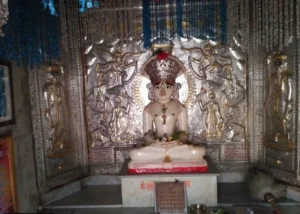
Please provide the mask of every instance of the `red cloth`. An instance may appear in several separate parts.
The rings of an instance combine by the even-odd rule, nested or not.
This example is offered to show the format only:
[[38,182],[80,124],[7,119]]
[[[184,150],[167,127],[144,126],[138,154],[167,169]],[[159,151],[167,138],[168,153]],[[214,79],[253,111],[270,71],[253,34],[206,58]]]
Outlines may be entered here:
[[167,59],[169,54],[165,52],[161,52],[157,54],[157,59],[162,60],[166,59],[166,57]]

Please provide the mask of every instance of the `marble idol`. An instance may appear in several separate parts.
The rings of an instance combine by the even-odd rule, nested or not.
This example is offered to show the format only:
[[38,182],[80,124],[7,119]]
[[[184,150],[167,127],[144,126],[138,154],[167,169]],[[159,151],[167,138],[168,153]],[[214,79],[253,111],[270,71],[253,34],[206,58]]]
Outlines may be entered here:
[[152,90],[155,98],[144,108],[143,117],[144,146],[140,148],[135,148],[130,151],[129,174],[169,172],[207,172],[207,163],[204,158],[205,152],[205,148],[201,146],[195,146],[187,144],[188,136],[188,122],[187,109],[178,99],[178,90],[176,90],[176,78],[185,72],[185,68],[178,58],[165,52],[160,52],[147,60],[141,69],[142,75],[150,79],[152,86],[150,90]]

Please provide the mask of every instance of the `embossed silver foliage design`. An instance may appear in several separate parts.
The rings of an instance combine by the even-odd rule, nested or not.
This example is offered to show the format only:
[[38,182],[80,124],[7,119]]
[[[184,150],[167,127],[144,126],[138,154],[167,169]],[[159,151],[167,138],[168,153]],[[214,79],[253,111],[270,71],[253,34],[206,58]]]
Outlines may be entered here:
[[141,50],[141,44],[127,44],[127,46],[120,47],[118,44],[105,44],[103,43],[95,46],[86,51],[89,66],[87,70],[86,97],[88,120],[88,130],[91,137],[91,146],[102,145],[108,145],[113,143],[126,144],[134,139],[134,130],[128,129],[130,123],[131,113],[133,101],[130,89],[130,84],[136,75],[138,67],[137,60],[140,56],[140,52],[132,52],[137,49],[136,46]]
[[[91,159],[94,171],[100,172],[98,164],[103,164],[103,167],[124,161],[126,154],[103,148],[116,147],[131,148],[133,144],[137,143],[142,136],[142,110],[151,98],[151,88],[147,87],[147,80],[139,74],[139,70],[143,64],[153,53],[149,50],[144,52],[139,41],[120,46],[118,42],[112,43],[103,43],[89,46],[85,52],[87,58],[86,85],[85,91],[88,131]],[[192,141],[215,145],[218,152],[222,151],[219,145],[231,142],[237,143],[238,148],[246,149],[245,142],[245,121],[247,110],[245,105],[246,89],[246,70],[237,64],[238,60],[247,63],[240,56],[237,61],[230,52],[234,49],[230,49],[212,41],[201,41],[194,39],[187,40],[183,39],[176,39],[172,41],[174,45],[172,54],[180,59],[186,68],[188,72],[179,79],[180,85],[178,93],[180,101],[186,104],[188,108],[190,137]],[[211,155],[215,161],[219,162],[219,155]],[[242,161],[247,161],[249,157],[245,157]]]
[[213,143],[230,142],[234,141],[241,142],[245,141],[245,127],[246,110],[245,106],[246,84],[246,72],[240,62],[241,58],[245,64],[247,60],[239,56],[236,60],[237,54],[233,54],[234,47],[229,48],[221,46],[216,42],[210,41],[198,43],[198,45],[194,40],[194,45],[192,46],[183,43],[183,51],[188,54],[188,65],[195,77],[196,85],[199,86],[196,90],[197,95],[196,100],[202,113],[200,117],[204,119],[205,123],[199,123],[201,131],[200,136],[203,142]]

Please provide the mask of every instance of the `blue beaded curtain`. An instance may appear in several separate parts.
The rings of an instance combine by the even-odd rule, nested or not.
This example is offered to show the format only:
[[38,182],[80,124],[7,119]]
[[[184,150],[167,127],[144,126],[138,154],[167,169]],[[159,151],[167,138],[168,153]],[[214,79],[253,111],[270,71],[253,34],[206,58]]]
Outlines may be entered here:
[[3,26],[3,29],[5,36],[0,38],[0,58],[4,60],[16,61],[18,65],[27,65],[31,66],[40,65],[52,60],[57,60],[59,57],[59,20],[57,16],[52,16],[48,10],[44,10],[42,2],[39,0],[9,0],[9,19],[7,24]]
[[153,43],[159,42],[164,42],[165,38],[184,37],[188,38],[193,37],[204,39],[216,40],[221,41],[222,44],[226,44],[227,40],[226,36],[227,34],[226,0],[165,0],[155,1],[143,0],[143,31],[145,46],[147,48]]

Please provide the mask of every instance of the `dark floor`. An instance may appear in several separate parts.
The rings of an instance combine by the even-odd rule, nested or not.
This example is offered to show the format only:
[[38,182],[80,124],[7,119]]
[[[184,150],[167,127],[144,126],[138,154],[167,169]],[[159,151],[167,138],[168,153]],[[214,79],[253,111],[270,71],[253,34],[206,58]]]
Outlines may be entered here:
[[[266,203],[261,201],[256,200],[249,197],[247,193],[247,186],[243,183],[218,183],[218,203],[222,205],[233,205],[231,204],[240,205],[249,205],[253,204],[266,205]],[[298,203],[288,198],[282,198],[284,199],[279,199],[277,203],[280,205],[295,205]]]
[[[78,207],[78,208],[87,206],[102,207],[108,206],[121,207],[122,203],[121,192],[121,185],[104,185],[102,186],[87,186],[82,190],[60,200],[52,203],[47,206],[49,208],[62,208],[64,207],[69,208],[74,207]],[[265,205],[266,203],[252,199],[247,194],[247,189],[244,183],[218,183],[218,203],[223,206],[229,206],[233,204],[237,205],[241,205],[248,204],[246,205],[256,204]],[[294,205],[298,203],[290,199],[280,199],[277,203],[284,205]]]
[[53,203],[48,206],[50,207],[56,207],[87,206],[119,206],[119,208],[122,204],[121,187],[121,185],[102,185],[98,186],[88,186],[83,189],[82,190]]
[[[76,208],[72,208],[68,209],[46,209],[39,213],[64,214],[154,214],[154,208],[80,208],[82,209]],[[258,206],[236,206],[232,207],[224,207],[222,208],[225,213],[223,214],[250,214],[249,210],[251,210],[255,213],[252,214],[273,214],[272,210],[268,207]],[[300,207],[298,206],[282,206],[281,208],[280,206],[281,214],[300,214]],[[189,210],[189,214],[193,214],[190,212]]]

